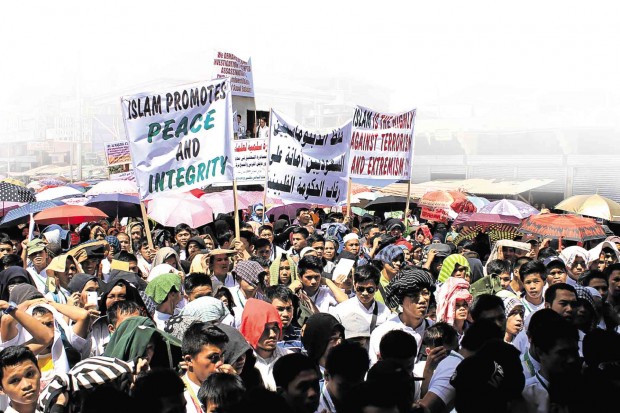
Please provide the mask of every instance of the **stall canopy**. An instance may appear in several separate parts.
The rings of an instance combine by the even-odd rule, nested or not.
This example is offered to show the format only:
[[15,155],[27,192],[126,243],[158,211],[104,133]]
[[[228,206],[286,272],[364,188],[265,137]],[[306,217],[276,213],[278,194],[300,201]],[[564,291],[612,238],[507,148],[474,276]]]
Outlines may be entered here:
[[[439,190],[459,190],[470,194],[481,195],[485,195],[497,197],[506,196],[516,196],[525,192],[530,191],[548,184],[554,180],[548,179],[531,179],[520,181],[510,181],[490,179],[467,179],[465,180],[442,180],[430,181],[411,185],[411,197],[414,199],[419,199],[427,192]],[[373,188],[384,194],[389,195],[406,196],[407,190],[407,183],[394,183],[382,188]]]

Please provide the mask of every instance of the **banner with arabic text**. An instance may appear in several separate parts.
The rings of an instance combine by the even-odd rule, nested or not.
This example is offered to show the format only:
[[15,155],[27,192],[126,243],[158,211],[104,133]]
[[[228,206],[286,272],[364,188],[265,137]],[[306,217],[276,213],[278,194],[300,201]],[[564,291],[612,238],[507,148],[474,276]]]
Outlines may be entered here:
[[290,201],[332,206],[346,200],[348,179],[347,172],[349,143],[351,131],[351,121],[340,128],[324,134],[320,134],[306,129],[285,116],[272,111],[271,136],[268,160],[269,164],[267,185],[268,195]]
[[235,178],[238,184],[260,184],[264,186],[268,154],[267,147],[267,139],[264,138],[260,139],[240,139],[233,142],[234,148]]

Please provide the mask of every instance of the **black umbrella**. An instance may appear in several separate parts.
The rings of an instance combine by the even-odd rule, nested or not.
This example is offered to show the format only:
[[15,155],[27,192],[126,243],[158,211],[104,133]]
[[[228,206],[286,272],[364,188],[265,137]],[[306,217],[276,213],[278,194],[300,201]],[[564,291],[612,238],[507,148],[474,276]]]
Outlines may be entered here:
[[10,202],[25,203],[36,202],[35,194],[25,187],[4,182],[0,182],[0,201],[5,202]]
[[86,206],[95,207],[106,213],[110,217],[138,217],[142,216],[139,197],[130,195],[118,194],[100,194],[90,199],[85,205]]
[[376,211],[394,211],[403,210],[406,204],[407,197],[397,196],[383,196],[385,197],[380,197],[368,203],[363,209],[369,210]]

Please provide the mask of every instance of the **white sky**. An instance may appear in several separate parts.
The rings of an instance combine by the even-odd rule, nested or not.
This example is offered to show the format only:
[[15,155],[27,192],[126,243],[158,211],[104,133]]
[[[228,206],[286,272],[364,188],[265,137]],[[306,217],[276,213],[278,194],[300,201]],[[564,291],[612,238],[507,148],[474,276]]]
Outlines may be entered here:
[[345,76],[367,84],[380,84],[391,97],[389,108],[376,108],[393,111],[441,106],[458,108],[460,104],[479,106],[489,122],[501,126],[503,121],[526,125],[533,106],[541,102],[561,108],[561,120],[582,125],[607,123],[617,126],[620,103],[620,1],[389,1],[231,1],[35,1],[17,2],[5,3],[0,18],[0,34],[3,64],[0,70],[0,117],[9,116],[40,97],[74,94],[78,72],[84,94],[96,95],[160,78],[208,79],[213,49],[225,49],[243,58],[252,57],[255,85],[276,89],[281,77],[328,79]]

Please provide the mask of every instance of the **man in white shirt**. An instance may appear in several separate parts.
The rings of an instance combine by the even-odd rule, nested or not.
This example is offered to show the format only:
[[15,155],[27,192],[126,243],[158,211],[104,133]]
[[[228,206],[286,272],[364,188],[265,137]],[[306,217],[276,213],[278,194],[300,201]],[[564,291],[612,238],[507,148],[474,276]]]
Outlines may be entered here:
[[209,254],[209,262],[211,273],[211,277],[214,282],[216,281],[228,288],[230,288],[238,285],[234,277],[230,272],[230,261],[229,257],[236,253],[234,250],[220,249],[214,249]]
[[298,293],[301,289],[310,299],[320,312],[329,312],[330,307],[333,307],[347,300],[348,296],[330,280],[321,276],[323,265],[321,259],[315,256],[308,255],[303,257],[299,262],[298,267],[298,275],[299,279],[292,282],[289,287],[294,293]]
[[354,286],[355,296],[332,308],[331,312],[342,322],[343,319],[347,314],[354,313],[362,315],[366,321],[368,326],[368,334],[372,333],[376,327],[380,325],[388,319],[392,314],[390,310],[382,303],[377,302],[374,297],[378,287],[380,276],[380,271],[371,265],[364,265],[357,268],[354,273]]
[[225,332],[216,326],[206,323],[198,322],[192,324],[184,334],[182,345],[182,352],[185,363],[187,363],[187,373],[182,377],[185,387],[184,396],[186,400],[186,408],[187,413],[202,413],[201,404],[197,396],[202,382],[211,374],[217,371],[231,372],[234,373],[231,366],[227,365],[223,365],[223,347],[228,341],[228,337]]
[[550,310],[545,309],[538,312],[532,317],[532,322],[536,324],[539,318],[546,318],[543,328],[530,331],[532,352],[536,355],[540,363],[540,368],[533,377],[527,379],[522,394],[527,406],[527,411],[541,413],[550,411],[550,402],[548,389],[554,382],[570,380],[571,377],[578,378],[581,365],[578,343],[579,339],[578,330],[570,323]]
[[265,386],[268,390],[275,391],[276,387],[275,381],[273,375],[273,368],[276,361],[282,356],[291,352],[278,346],[278,342],[282,336],[282,322],[278,312],[275,307],[264,301],[251,298],[246,303],[242,316],[241,324],[239,330],[254,350],[256,361],[255,366],[261,374]]
[[385,291],[386,301],[399,308],[399,312],[388,319],[373,331],[370,340],[369,356],[372,364],[377,362],[380,350],[379,346],[382,337],[388,332],[394,330],[402,330],[415,337],[418,348],[416,354],[419,352],[425,330],[428,326],[432,325],[432,321],[425,319],[431,294],[434,289],[434,280],[428,271],[417,267],[409,266],[402,269],[396,277],[386,286]]
[[258,124],[254,126],[254,134],[256,138],[267,138],[269,134],[269,127],[266,123],[266,119],[264,118],[260,118]]
[[[41,372],[38,366],[36,357],[30,350],[23,346],[10,346],[0,352],[0,363],[2,366],[0,373],[0,391],[9,398],[10,402],[9,406],[4,410],[6,413],[31,412],[36,412],[38,399],[40,391]],[[58,400],[56,404],[60,404],[63,402]]]

